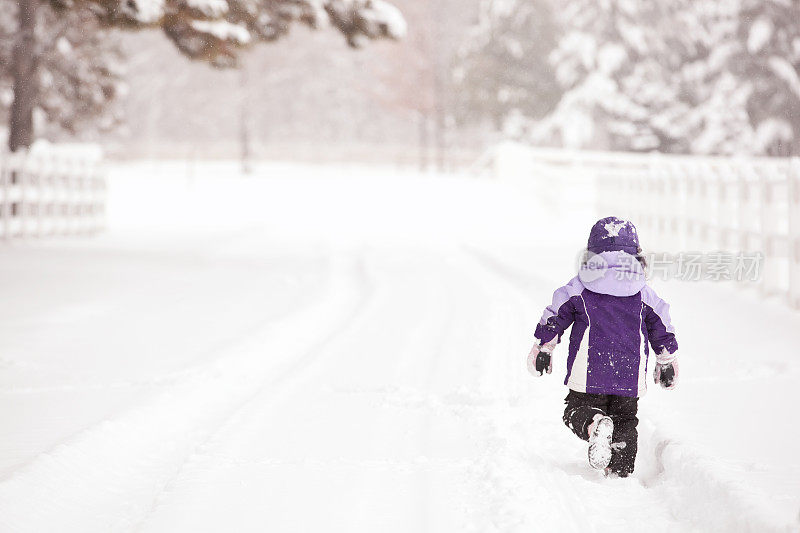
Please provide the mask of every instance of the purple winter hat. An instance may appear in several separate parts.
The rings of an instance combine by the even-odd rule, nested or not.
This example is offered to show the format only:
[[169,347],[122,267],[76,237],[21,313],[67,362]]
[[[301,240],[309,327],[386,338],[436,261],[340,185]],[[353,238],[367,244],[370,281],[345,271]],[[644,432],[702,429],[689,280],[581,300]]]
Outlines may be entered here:
[[629,221],[614,216],[610,216],[599,220],[592,227],[588,241],[587,249],[592,252],[597,254],[610,251],[624,251],[634,256],[639,250],[639,243],[637,231],[634,225]]

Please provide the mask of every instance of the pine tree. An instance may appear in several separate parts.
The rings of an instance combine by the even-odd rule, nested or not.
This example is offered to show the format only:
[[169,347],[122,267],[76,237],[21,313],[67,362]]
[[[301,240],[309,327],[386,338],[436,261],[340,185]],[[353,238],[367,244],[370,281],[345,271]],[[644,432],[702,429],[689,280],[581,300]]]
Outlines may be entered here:
[[[38,31],[43,37],[37,39],[35,56],[38,75],[33,79],[26,80],[35,93],[36,109],[41,117],[45,134],[56,135],[63,131],[73,136],[84,132],[109,130],[121,121],[121,113],[117,97],[125,89],[122,80],[122,53],[105,31],[100,29],[95,18],[84,10],[77,10],[59,15],[51,10],[42,10],[38,15]],[[0,43],[0,65],[11,65],[17,13],[16,0],[0,0]],[[0,108],[5,115],[10,111],[13,95],[14,76],[12,70],[0,67]]]
[[753,153],[784,155],[800,153],[800,30],[800,3],[774,0],[671,0],[667,2],[635,2],[627,0],[570,0],[559,13],[567,29],[551,59],[565,92],[555,111],[535,129],[537,140],[560,138],[564,144],[623,150],[716,154]]
[[800,155],[800,1],[767,1],[745,0],[738,20],[737,35],[740,45],[732,62],[735,74],[741,79],[749,80],[752,88],[746,103],[746,110],[754,131],[755,142],[759,150],[774,155]]
[[[238,54],[242,48],[258,42],[273,41],[287,34],[294,22],[317,28],[329,23],[345,36],[351,47],[361,46],[367,39],[401,37],[405,31],[405,22],[397,9],[383,0],[17,0],[17,25],[8,42],[12,42],[10,68],[14,97],[11,105],[9,143],[12,151],[31,145],[33,138],[33,115],[36,107],[47,102],[43,100],[49,80],[40,68],[43,63],[42,40],[62,43],[62,51],[66,49],[63,41],[49,33],[48,20],[79,20],[82,24],[71,29],[90,33],[87,39],[104,38],[102,34],[91,35],[92,30],[160,28],[183,54],[192,59],[206,61],[218,67],[235,67]],[[89,107],[110,95],[101,98],[95,89],[85,87],[82,82],[107,78],[101,65],[100,70],[92,72],[93,68],[77,59],[70,67],[59,68],[72,85],[73,98],[90,97]],[[61,114],[58,119],[68,125],[78,125],[77,118],[67,119]],[[73,100],[77,112],[85,111],[84,104]],[[92,56],[82,58],[89,63],[93,61]],[[108,93],[109,85],[100,83]]]
[[632,97],[636,94],[624,85],[635,68],[645,79],[660,78],[659,69],[645,60],[653,51],[653,32],[644,33],[645,26],[656,22],[645,15],[646,3],[611,0],[570,0],[558,9],[558,19],[564,30],[556,48],[549,57],[557,79],[564,92],[554,111],[533,129],[534,138],[540,142],[559,144],[572,147],[647,149],[655,142],[648,126],[648,110]]
[[68,9],[89,6],[103,26],[137,29],[145,27],[160,27],[182,52],[191,58],[209,61],[219,66],[229,66],[235,63],[238,49],[256,41],[273,41],[287,34],[292,24],[298,22],[317,29],[329,22],[344,35],[353,47],[361,46],[367,38],[400,37],[405,31],[405,24],[398,10],[383,0],[113,0],[49,0],[55,9]]
[[622,35],[636,35],[624,26],[639,19],[639,29],[647,27],[647,38],[639,34],[635,40],[623,39],[627,60],[614,75],[621,96],[628,104],[629,113],[617,113],[609,118],[611,148],[626,150],[657,150],[662,152],[695,153],[748,153],[752,147],[752,132],[744,106],[750,90],[750,80],[737,78],[731,71],[733,58],[739,46],[736,39],[736,24],[739,9],[738,0],[673,0],[665,3],[646,3],[636,5],[636,11],[629,11],[630,20],[616,23]]

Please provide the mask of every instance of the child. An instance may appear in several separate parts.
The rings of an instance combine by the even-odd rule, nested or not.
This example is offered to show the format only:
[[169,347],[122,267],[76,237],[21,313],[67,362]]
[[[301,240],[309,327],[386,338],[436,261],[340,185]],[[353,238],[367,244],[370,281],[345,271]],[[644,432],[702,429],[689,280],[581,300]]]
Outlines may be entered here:
[[598,220],[591,229],[586,255],[576,278],[554,292],[552,304],[546,308],[535,332],[537,342],[528,356],[528,369],[535,375],[552,372],[551,352],[571,325],[565,384],[569,387],[563,421],[578,437],[589,442],[588,456],[590,465],[610,476],[626,477],[633,472],[637,449],[637,405],[639,396],[645,393],[649,350],[648,341],[656,356],[654,382],[668,389],[676,387],[678,374],[676,339],[669,315],[669,306],[646,284],[643,259],[636,229],[631,222],[613,216]]

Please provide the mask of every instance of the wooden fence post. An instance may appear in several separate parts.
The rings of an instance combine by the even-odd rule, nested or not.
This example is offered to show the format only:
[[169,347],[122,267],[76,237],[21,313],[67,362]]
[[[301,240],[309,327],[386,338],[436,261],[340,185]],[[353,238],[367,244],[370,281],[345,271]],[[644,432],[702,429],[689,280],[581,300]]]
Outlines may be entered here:
[[48,166],[46,157],[40,157],[39,164],[37,165],[35,185],[36,191],[36,202],[35,206],[36,226],[35,235],[40,238],[45,235],[47,190],[47,180]]
[[788,196],[789,204],[789,232],[788,241],[789,263],[789,302],[792,307],[796,309],[800,309],[800,158],[795,157],[790,161],[789,174],[789,192]]
[[712,203],[715,204],[715,240],[717,249],[721,251],[728,250],[728,237],[731,231],[732,223],[735,219],[734,211],[730,205],[730,191],[727,168],[722,162],[718,162],[713,166],[716,186],[715,199]]
[[663,208],[665,211],[665,216],[666,232],[668,236],[665,248],[660,252],[665,252],[676,253],[680,251],[683,245],[683,232],[682,215],[684,211],[681,199],[681,193],[680,180],[675,170],[674,163],[668,161],[665,165],[666,193],[663,202]]
[[698,163],[694,162],[687,165],[687,177],[686,181],[687,191],[687,252],[701,251],[703,249],[702,242],[702,220],[700,214],[703,208],[701,191],[702,187],[702,178]]
[[655,152],[648,155],[647,166],[647,170],[644,176],[644,186],[647,210],[645,217],[649,226],[649,234],[652,240],[660,250],[664,250],[664,234],[662,220],[663,211],[662,184],[663,184],[661,158],[659,154]]
[[769,167],[765,168],[761,167],[759,171],[761,194],[760,214],[761,222],[760,240],[763,257],[761,288],[762,294],[767,295],[775,294],[779,290],[777,286],[779,284],[780,270],[778,262],[777,247],[778,226],[779,226],[778,200],[775,189],[776,182],[779,177],[773,175],[774,168]]
[[105,184],[105,168],[102,162],[96,162],[92,178],[93,188],[93,205],[92,209],[93,217],[93,229],[95,233],[105,229],[105,207],[107,194]]
[[10,159],[5,152],[0,151],[0,195],[2,195],[0,201],[0,215],[2,222],[0,227],[3,239],[6,240],[10,238],[9,225],[10,216],[9,185]]

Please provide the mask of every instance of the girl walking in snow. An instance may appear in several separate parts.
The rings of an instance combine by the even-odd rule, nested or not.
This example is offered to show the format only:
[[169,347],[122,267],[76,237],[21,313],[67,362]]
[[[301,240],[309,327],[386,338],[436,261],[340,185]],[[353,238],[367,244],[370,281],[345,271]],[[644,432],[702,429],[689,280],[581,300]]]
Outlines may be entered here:
[[633,472],[637,450],[638,398],[645,393],[650,347],[655,355],[654,382],[670,390],[676,386],[678,377],[677,344],[669,313],[669,306],[647,285],[636,228],[631,222],[614,217],[606,217],[595,223],[590,232],[586,256],[576,277],[554,292],[552,302],[545,310],[535,332],[537,342],[528,355],[528,370],[535,375],[552,372],[551,353],[571,325],[565,384],[569,387],[563,421],[580,438],[589,442],[588,455],[590,465],[610,475],[625,477]]

